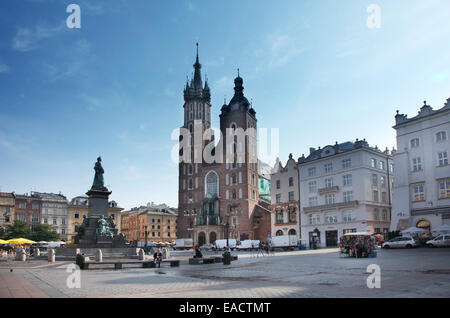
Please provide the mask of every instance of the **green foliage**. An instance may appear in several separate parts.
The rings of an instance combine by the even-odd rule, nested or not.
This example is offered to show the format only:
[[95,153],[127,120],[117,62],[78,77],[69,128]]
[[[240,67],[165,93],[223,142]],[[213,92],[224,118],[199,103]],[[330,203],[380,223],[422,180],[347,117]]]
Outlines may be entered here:
[[7,234],[6,232],[6,237],[7,239],[18,238],[23,238],[30,239],[30,230],[29,226],[26,222],[18,220],[15,220],[13,225],[9,228]]
[[58,241],[60,240],[60,236],[58,233],[54,232],[51,226],[47,224],[39,224],[34,226],[34,230],[31,236],[31,239],[37,242],[40,241]]
[[5,239],[5,237],[6,233],[4,228],[2,227],[0,227],[0,239]]

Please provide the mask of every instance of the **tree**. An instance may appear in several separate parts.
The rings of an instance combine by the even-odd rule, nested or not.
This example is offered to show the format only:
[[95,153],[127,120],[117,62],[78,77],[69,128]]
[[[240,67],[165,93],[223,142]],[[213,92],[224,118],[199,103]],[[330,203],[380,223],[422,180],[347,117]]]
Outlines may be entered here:
[[2,227],[0,227],[0,239],[4,239],[5,237],[5,233],[6,233],[4,228]]
[[26,222],[18,220],[15,220],[13,225],[9,228],[7,234],[6,232],[6,236],[8,239],[15,238],[29,238],[30,236],[30,230],[29,226]]
[[37,242],[40,241],[59,241],[60,237],[59,233],[54,232],[51,226],[47,224],[39,224],[34,226],[34,230],[31,236],[33,240]]

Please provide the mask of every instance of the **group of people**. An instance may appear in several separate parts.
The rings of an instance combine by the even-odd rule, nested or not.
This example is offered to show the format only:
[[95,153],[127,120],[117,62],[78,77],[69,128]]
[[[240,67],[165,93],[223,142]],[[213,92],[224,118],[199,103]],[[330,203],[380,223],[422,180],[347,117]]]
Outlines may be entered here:
[[340,253],[347,255],[351,257],[362,258],[366,258],[370,254],[375,254],[377,244],[376,239],[370,236],[341,236],[339,247],[340,247]]

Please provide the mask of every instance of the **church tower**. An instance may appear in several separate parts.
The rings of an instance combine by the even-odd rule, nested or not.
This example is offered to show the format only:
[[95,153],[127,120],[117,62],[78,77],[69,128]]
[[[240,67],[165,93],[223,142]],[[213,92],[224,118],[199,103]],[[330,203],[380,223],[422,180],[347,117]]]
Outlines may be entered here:
[[[202,193],[201,188],[203,183],[200,179],[203,159],[202,155],[205,144],[202,137],[205,130],[211,127],[211,112],[210,91],[206,77],[204,86],[202,81],[201,68],[198,52],[198,42],[196,60],[194,66],[194,75],[190,82],[187,80],[184,90],[184,124],[181,128],[186,129],[190,134],[187,140],[190,156],[179,163],[179,200],[178,237],[183,238],[187,238],[192,237],[193,225],[195,217],[201,207]],[[188,136],[180,137],[180,141]],[[186,152],[186,149],[181,150]]]

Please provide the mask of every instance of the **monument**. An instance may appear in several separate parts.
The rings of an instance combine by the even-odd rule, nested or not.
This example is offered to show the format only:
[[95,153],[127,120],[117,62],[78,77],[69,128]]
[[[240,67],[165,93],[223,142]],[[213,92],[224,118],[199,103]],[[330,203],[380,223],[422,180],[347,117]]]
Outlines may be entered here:
[[101,163],[102,159],[98,157],[94,167],[95,173],[94,180],[91,189],[86,193],[89,197],[88,202],[88,217],[83,216],[83,223],[74,230],[78,233],[75,237],[75,243],[81,248],[122,248],[126,247],[124,235],[118,233],[118,229],[116,229],[113,218],[108,216],[108,209],[109,205],[108,200],[109,196],[112,192],[105,187],[103,178],[104,170]]

